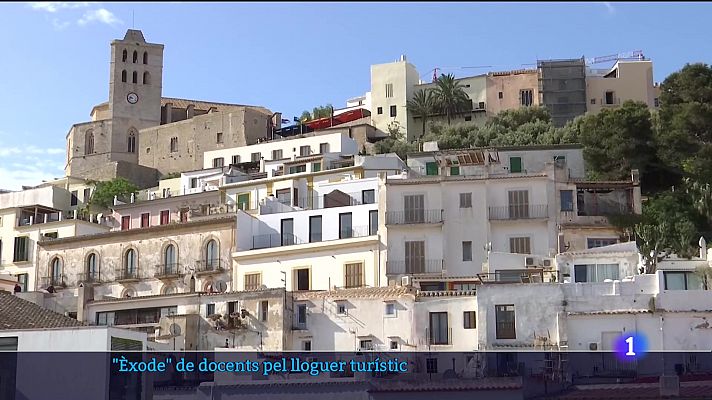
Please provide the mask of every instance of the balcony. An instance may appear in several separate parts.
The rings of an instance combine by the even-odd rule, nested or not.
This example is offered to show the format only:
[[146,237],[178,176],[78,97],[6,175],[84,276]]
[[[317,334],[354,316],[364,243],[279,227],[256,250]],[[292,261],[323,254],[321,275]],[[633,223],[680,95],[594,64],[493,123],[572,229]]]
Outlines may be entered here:
[[489,220],[515,220],[538,219],[544,219],[548,218],[548,205],[528,205],[524,204],[522,205],[514,205],[498,207],[489,207]]
[[47,287],[51,286],[56,287],[66,287],[65,280],[65,274],[60,274],[52,276],[40,278],[40,287]]
[[199,260],[195,262],[195,271],[197,276],[222,273],[226,270],[227,264],[224,260],[214,259],[212,260]]
[[158,279],[164,280],[168,280],[177,279],[184,275],[184,270],[182,265],[178,263],[170,263],[166,264],[162,264],[156,265],[156,271],[153,276]]
[[115,281],[119,283],[123,283],[136,282],[141,279],[138,266],[131,268],[124,268],[126,267],[116,269],[115,274]]
[[412,210],[398,211],[386,211],[386,225],[402,225],[425,224],[438,224],[443,222],[443,210],[439,209],[410,209]]
[[307,242],[299,238],[292,234],[288,234],[269,234],[259,235],[253,236],[253,240],[252,249],[261,249],[279,247],[306,243]]
[[77,283],[89,284],[94,283],[101,283],[101,278],[100,273],[99,271],[96,271],[92,272],[84,272],[77,274]]
[[386,271],[387,275],[393,275],[410,274],[414,275],[418,274],[431,275],[444,275],[444,261],[441,259],[414,259],[412,260],[390,260],[386,262]]
[[305,210],[313,210],[340,207],[355,206],[365,204],[375,204],[377,195],[374,190],[373,195],[364,202],[364,196],[362,192],[352,193],[347,193],[336,190],[326,194],[320,194],[315,192],[312,196],[293,198],[290,195],[282,196],[272,199],[265,199],[263,204],[260,205],[260,214],[264,215]]

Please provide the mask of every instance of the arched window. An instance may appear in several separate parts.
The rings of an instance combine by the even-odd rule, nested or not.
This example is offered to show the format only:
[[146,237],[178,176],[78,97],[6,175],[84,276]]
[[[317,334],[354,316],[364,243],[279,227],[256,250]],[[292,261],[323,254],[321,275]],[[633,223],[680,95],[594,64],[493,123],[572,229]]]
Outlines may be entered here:
[[85,154],[93,154],[94,152],[94,138],[93,129],[92,131],[91,129],[86,131],[85,136]]
[[177,293],[176,287],[172,285],[165,285],[162,290],[162,294],[172,294]]
[[122,58],[122,62],[126,62],[127,60],[128,53],[126,49],[123,50]]
[[136,149],[136,132],[135,128],[131,128],[128,133],[127,142],[127,151],[130,153],[135,153]]
[[143,73],[143,84],[150,84],[150,73],[147,71]]
[[216,240],[212,239],[206,243],[205,250],[205,260],[206,266],[210,271],[218,267],[218,245]]
[[50,285],[54,286],[58,286],[62,284],[63,279],[62,278],[62,260],[58,257],[54,257],[51,262],[50,279]]
[[148,55],[146,51],[144,51],[143,56],[143,64],[148,64]]
[[88,281],[94,282],[99,280],[99,273],[96,253],[91,253],[87,256],[86,263],[86,270]]
[[127,72],[126,70],[122,70],[122,72],[121,79],[123,83],[127,82]]
[[135,51],[133,53],[133,63],[137,63],[138,59],[138,53],[139,52]]
[[176,269],[176,249],[173,244],[169,244],[164,251],[164,266],[166,274],[170,274],[175,273]]
[[125,252],[124,259],[124,269],[125,277],[132,278],[137,276],[137,264],[136,251],[133,249],[129,249]]
[[137,71],[133,71],[132,76],[132,81],[134,84],[138,83],[138,75]]

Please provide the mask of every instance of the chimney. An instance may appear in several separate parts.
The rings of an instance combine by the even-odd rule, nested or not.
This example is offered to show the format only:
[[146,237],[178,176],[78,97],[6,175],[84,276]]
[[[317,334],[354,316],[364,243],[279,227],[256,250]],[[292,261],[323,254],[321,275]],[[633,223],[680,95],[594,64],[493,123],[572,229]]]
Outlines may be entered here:
[[172,123],[172,103],[166,103],[164,107],[165,111],[165,123],[167,124]]
[[706,260],[707,258],[707,251],[706,240],[702,237],[701,236],[698,243],[700,248],[699,250],[699,254],[701,259]]
[[94,300],[94,294],[93,287],[85,283],[81,283],[78,289],[77,320],[81,322],[85,321],[86,304],[89,302]]
[[406,55],[402,54],[400,57],[400,61],[403,62],[407,61],[406,60]]

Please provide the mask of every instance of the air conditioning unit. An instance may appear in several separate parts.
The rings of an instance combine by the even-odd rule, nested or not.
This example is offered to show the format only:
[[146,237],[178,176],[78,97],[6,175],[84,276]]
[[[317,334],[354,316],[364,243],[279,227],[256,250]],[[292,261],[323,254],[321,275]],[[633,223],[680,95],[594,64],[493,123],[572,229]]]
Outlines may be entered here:
[[401,277],[401,286],[406,287],[408,287],[412,285],[412,281],[410,276],[405,276]]
[[526,257],[525,260],[525,266],[528,267],[534,267],[539,266],[540,262],[541,261],[537,258],[539,257]]
[[599,347],[599,343],[597,342],[590,342],[589,345],[589,350],[592,351],[597,351]]
[[542,266],[548,268],[553,267],[554,263],[554,259],[550,258],[546,258],[542,259]]

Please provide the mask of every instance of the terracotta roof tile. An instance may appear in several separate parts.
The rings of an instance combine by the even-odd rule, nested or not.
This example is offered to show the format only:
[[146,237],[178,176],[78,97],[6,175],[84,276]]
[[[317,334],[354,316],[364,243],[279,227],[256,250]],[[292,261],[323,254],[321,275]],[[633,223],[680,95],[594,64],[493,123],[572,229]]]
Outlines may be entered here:
[[55,328],[84,326],[87,325],[74,319],[46,309],[5,291],[0,291],[0,330],[31,329]]
[[294,299],[310,299],[333,298],[389,298],[398,297],[406,295],[413,295],[415,294],[413,290],[406,287],[396,286],[391,286],[387,287],[371,287],[347,289],[340,289],[328,291],[316,291],[294,292]]

